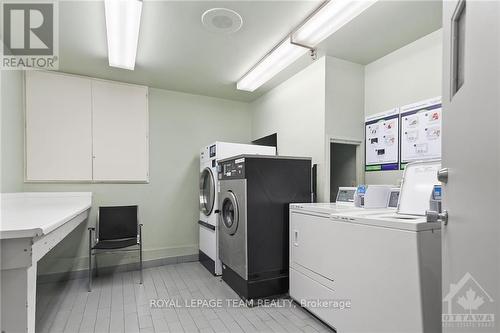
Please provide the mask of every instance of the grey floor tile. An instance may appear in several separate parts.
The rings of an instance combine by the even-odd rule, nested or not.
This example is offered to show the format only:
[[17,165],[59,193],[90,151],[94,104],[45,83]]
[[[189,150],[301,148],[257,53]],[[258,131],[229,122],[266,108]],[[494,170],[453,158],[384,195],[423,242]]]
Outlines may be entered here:
[[215,332],[212,328],[208,327],[209,328],[200,329],[199,332],[202,333],[215,333]]
[[187,324],[187,325],[181,323],[182,327],[184,331],[184,332],[189,333],[194,333],[199,332],[199,330],[196,326],[196,325]]
[[71,312],[67,310],[63,310],[58,312],[54,319],[50,328],[50,331],[56,332],[60,332],[64,331],[64,329],[71,313]]
[[153,327],[156,333],[164,333],[169,332],[169,328],[167,323],[165,319],[161,317],[157,318],[154,318],[152,319],[153,323]]
[[175,310],[170,308],[163,310],[163,315],[167,323],[174,322],[178,322],[179,320],[179,319]]
[[79,332],[82,333],[90,333],[94,332],[95,325],[97,317],[96,314],[92,314],[94,315],[87,315],[83,316],[79,329]]
[[144,329],[140,329],[140,333],[155,333],[154,329],[152,328],[142,328]]
[[202,315],[198,316],[193,318],[193,319],[198,329],[203,329],[210,328],[210,325],[207,319]]
[[150,315],[142,315],[140,316],[139,317],[139,326],[141,329],[146,328],[153,328],[153,324],[152,319]]
[[306,326],[303,328],[303,332],[312,333],[317,333],[318,331],[314,328],[310,326]]
[[112,311],[111,313],[109,331],[114,333],[117,332],[124,332],[125,327],[124,326],[124,313],[119,311]]
[[[137,332],[141,333],[194,332],[317,332],[332,332],[329,328],[294,303],[283,307],[238,307],[228,306],[227,300],[239,300],[237,294],[219,277],[214,277],[198,263],[188,262],[144,269],[144,284],[139,285],[139,272],[135,271],[114,273],[97,277],[94,281],[92,293],[87,292],[86,279],[77,279],[59,283],[48,283],[37,286],[37,320],[36,333],[76,332],[87,333],[102,333]],[[223,307],[188,307],[182,306],[193,300],[215,300],[222,299]],[[151,307],[150,302],[154,299],[177,301],[180,306]]]
[[139,332],[139,320],[136,313],[132,313],[132,314],[125,315],[124,320],[124,328],[125,332]]
[[174,332],[175,333],[180,332],[184,332],[184,331],[180,322],[178,321],[174,321],[176,322],[169,322],[168,325],[170,332]]
[[98,317],[95,324],[94,331],[96,333],[105,333],[110,332],[110,317]]
[[209,321],[209,323],[210,327],[216,332],[229,332],[227,328],[224,324],[220,319],[213,319]]

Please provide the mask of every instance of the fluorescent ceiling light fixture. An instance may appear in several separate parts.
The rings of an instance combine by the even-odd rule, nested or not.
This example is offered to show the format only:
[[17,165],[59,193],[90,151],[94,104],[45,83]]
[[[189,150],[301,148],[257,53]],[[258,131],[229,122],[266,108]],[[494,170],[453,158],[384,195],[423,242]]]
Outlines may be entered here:
[[290,43],[289,37],[276,47],[267,55],[254,67],[237,82],[237,89],[251,92],[255,90],[285,68],[310,50]]
[[237,89],[252,92],[258,88],[296,60],[318,44],[332,34],[338,30],[376,2],[378,0],[331,0],[324,4],[298,27],[291,35],[272,50],[258,63],[237,82]]
[[108,51],[109,66],[122,68],[130,70],[134,70],[137,51],[138,40],[141,16],[142,8],[142,1],[138,0],[105,0],[105,11]]
[[331,0],[321,7],[301,26],[296,31],[292,37],[294,42],[305,44],[312,47],[315,46],[348,23],[357,16],[376,2],[376,0]]

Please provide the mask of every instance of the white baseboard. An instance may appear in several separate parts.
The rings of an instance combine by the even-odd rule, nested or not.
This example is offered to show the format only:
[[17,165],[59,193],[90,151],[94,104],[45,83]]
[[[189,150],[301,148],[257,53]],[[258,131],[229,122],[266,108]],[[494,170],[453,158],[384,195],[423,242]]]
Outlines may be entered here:
[[[37,268],[39,280],[41,276],[74,276],[72,275],[80,276],[82,271],[87,272],[88,266],[88,256],[73,257],[49,256],[40,261]],[[183,262],[187,257],[189,262],[193,258],[198,258],[198,245],[193,246],[188,246],[171,248],[153,249],[143,249],[143,263],[144,267],[151,267],[174,263]],[[114,252],[98,253],[97,258],[98,267],[104,272],[108,267],[112,270],[116,270],[117,266],[122,270],[128,267],[138,267],[139,255],[139,251],[118,251]]]
[[[85,269],[64,271],[65,272],[60,272],[44,274],[39,274],[37,277],[37,283],[49,283],[69,280],[73,279],[86,278],[88,277],[88,270],[87,267]],[[143,267],[144,269],[172,264],[198,261],[198,254],[193,254],[189,255],[184,255],[180,256],[145,260],[143,260]],[[99,266],[98,269],[100,275],[110,274],[116,272],[122,272],[135,270],[139,270],[139,262],[137,261],[131,263],[122,263],[117,265]]]

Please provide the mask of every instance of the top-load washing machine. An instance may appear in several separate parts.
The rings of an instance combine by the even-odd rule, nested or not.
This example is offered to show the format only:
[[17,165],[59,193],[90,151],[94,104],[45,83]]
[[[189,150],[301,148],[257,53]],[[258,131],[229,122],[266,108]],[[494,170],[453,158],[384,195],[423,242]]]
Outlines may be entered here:
[[332,203],[331,202],[323,203],[293,203],[290,205],[290,209],[302,210],[305,212],[309,212],[318,213],[323,212],[327,214],[331,213],[331,211],[336,209],[341,210],[348,210],[357,209],[354,205],[354,199],[357,188],[355,187],[340,187],[337,193],[336,202]]
[[286,293],[288,289],[288,257],[289,203],[311,201],[311,159],[294,157],[243,155],[222,161],[219,173],[220,183],[220,194],[219,207],[220,213],[219,234],[220,254],[223,266],[222,279],[244,299],[256,299]]
[[[307,215],[297,211],[291,211],[290,276],[290,296],[329,325],[339,332],[439,332],[441,328],[441,243],[440,223],[428,223],[424,215],[429,203],[434,185],[438,184],[437,173],[440,167],[439,161],[410,163],[406,167],[397,210],[364,209],[336,212],[329,215],[311,214]],[[314,306],[317,299],[337,300],[331,307]]]
[[[384,191],[366,191],[367,185],[361,185],[357,187],[339,187],[336,198],[336,201],[332,203],[298,203],[290,205],[290,209],[295,212],[299,212],[303,214],[319,214],[329,216],[334,213],[349,212],[361,212],[395,212],[397,207],[400,192],[400,188],[393,187],[389,185],[370,185],[371,188],[378,187],[376,188],[383,187],[387,188],[387,193]],[[364,206],[358,206],[355,204],[356,198],[361,190],[363,191],[363,202],[365,195],[369,197],[369,201],[374,201],[380,204],[379,208],[366,208]]]
[[198,223],[199,225],[199,260],[212,274],[217,275],[223,274],[218,253],[218,231],[217,227],[218,219],[218,181],[217,176],[218,160],[241,154],[276,155],[276,148],[274,147],[224,142],[215,142],[202,148],[200,152],[200,166],[199,195],[200,211]]

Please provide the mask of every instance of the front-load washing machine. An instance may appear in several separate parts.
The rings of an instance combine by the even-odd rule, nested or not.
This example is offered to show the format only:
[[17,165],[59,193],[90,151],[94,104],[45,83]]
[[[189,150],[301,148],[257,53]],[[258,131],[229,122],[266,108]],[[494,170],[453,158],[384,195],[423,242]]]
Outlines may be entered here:
[[217,275],[222,274],[222,268],[218,253],[218,231],[217,227],[218,217],[218,181],[217,176],[218,160],[241,154],[245,154],[276,155],[276,147],[271,147],[247,144],[243,144],[224,142],[215,142],[202,148],[200,152],[200,166],[199,195],[200,211],[198,223],[199,225],[199,260],[212,274]]
[[243,155],[229,159],[220,161],[219,177],[220,181],[220,195],[219,206],[220,214],[219,233],[220,256],[222,263],[222,279],[244,299],[256,299],[286,293],[288,289],[288,238],[289,203],[311,202],[311,158]]

